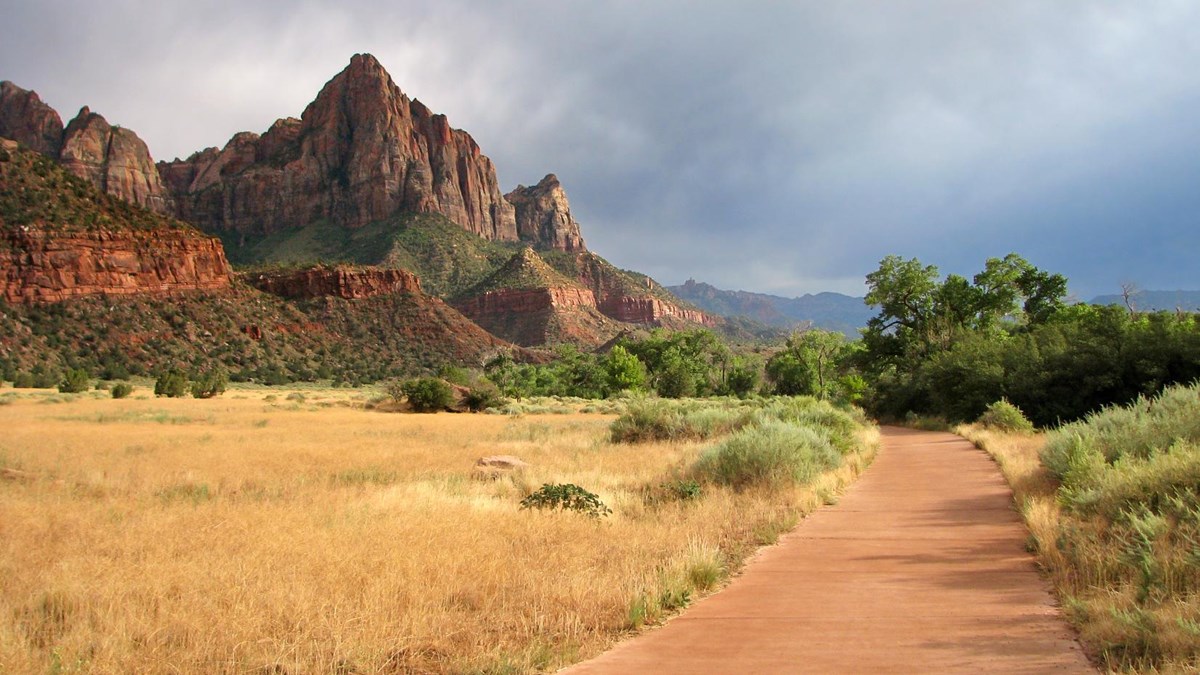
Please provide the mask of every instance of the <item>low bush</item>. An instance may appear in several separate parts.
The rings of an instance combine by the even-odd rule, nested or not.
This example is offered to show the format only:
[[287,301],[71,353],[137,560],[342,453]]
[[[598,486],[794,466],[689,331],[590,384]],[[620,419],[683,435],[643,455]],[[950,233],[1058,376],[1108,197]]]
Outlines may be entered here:
[[1090,455],[1099,455],[1105,463],[1112,464],[1125,457],[1147,458],[1179,441],[1200,442],[1200,385],[1170,387],[1155,397],[1141,397],[1129,406],[1108,408],[1071,424],[1064,425],[1049,436],[1042,454],[1043,463],[1060,479],[1065,477],[1073,463],[1077,467]]
[[866,424],[865,416],[858,409],[838,407],[826,401],[807,396],[776,398],[763,407],[759,414],[759,420],[776,420],[819,429],[828,435],[830,442],[843,454],[851,451],[855,446],[857,441],[856,434],[861,425]]
[[60,393],[80,393],[88,390],[90,379],[86,370],[80,369],[68,369],[64,377],[58,384],[58,389]]
[[520,504],[522,509],[559,510],[573,511],[595,518],[609,515],[611,511],[599,498],[596,494],[573,484],[544,484],[541,488],[523,499]]
[[128,397],[133,392],[134,388],[132,384],[125,382],[119,382],[112,386],[110,392],[113,399],[120,399]]
[[1040,454],[1043,467],[1059,482],[1051,482],[1051,502],[1060,521],[1038,545],[1060,589],[1069,616],[1079,627],[1083,640],[1098,652],[1104,669],[1164,672],[1191,671],[1200,657],[1200,502],[1200,386],[1170,388],[1157,397],[1138,399],[1132,406],[1108,408],[1050,434]]
[[777,420],[769,420],[758,425],[739,431],[701,455],[692,467],[692,474],[696,479],[740,489],[759,487],[780,487],[807,482],[821,472],[837,467],[842,462],[842,452],[831,442],[829,434],[820,429]]
[[463,403],[468,409],[474,412],[480,412],[502,406],[507,402],[501,395],[499,389],[488,381],[484,380],[477,383],[469,390],[464,398]]
[[978,419],[977,423],[987,428],[1016,433],[1030,433],[1034,431],[1034,426],[1031,422],[1018,407],[1012,404],[1006,399],[1002,398],[988,406]]
[[186,375],[177,370],[171,370],[161,373],[157,378],[154,389],[155,396],[174,398],[185,396],[188,392],[188,381]]
[[397,391],[405,397],[415,412],[434,412],[447,409],[454,403],[453,391],[448,383],[438,378],[426,377],[405,381],[395,388],[388,388],[395,399]]
[[194,381],[191,384],[190,390],[193,397],[203,399],[216,397],[225,391],[228,379],[224,370],[218,368],[207,372],[201,375]]
[[701,440],[725,434],[747,426],[753,419],[753,409],[740,405],[731,405],[720,402],[677,401],[660,399],[631,400],[619,418],[611,424],[610,433],[613,442],[624,442],[628,443],[690,439]]

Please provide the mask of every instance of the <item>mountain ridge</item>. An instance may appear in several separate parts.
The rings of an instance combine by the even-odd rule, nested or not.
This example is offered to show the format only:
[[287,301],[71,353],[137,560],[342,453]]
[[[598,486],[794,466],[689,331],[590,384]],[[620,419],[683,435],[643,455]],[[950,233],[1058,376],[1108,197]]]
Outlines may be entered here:
[[707,312],[727,317],[744,317],[767,325],[790,330],[810,327],[841,332],[852,338],[857,337],[858,332],[876,312],[862,298],[833,292],[823,292],[790,298],[755,292],[721,290],[709,284],[690,279],[682,285],[668,286],[668,290],[681,299],[694,305]]

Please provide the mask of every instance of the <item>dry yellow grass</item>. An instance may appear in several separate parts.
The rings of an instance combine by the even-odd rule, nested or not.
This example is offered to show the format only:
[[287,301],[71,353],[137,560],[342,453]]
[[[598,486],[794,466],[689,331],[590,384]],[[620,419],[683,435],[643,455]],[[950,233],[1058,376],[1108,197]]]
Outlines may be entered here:
[[[1196,646],[1200,641],[1200,598],[1193,590],[1147,604],[1139,600],[1134,586],[1114,569],[1127,552],[1085,535],[1089,530],[1104,526],[1066,514],[1056,498],[1057,482],[1040,461],[1039,452],[1046,442],[1043,434],[1015,434],[992,431],[976,425],[961,426],[956,431],[990,454],[997,462],[1014,491],[1015,500],[1028,527],[1041,566],[1051,580],[1071,622],[1079,630],[1081,641],[1093,660],[1109,671],[1172,673],[1197,672]],[[1187,556],[1188,542],[1175,543],[1173,551],[1161,551],[1165,555]]]
[[[715,584],[710,571],[735,568],[757,543],[771,540],[801,512],[829,500],[870,461],[869,450],[812,488],[782,495],[745,494],[709,489],[702,501],[647,504],[642,488],[659,483],[699,453],[697,444],[612,445],[607,439],[611,415],[400,415],[349,408],[352,392],[305,392],[303,402],[279,392],[232,391],[217,400],[111,399],[101,393],[75,397],[6,391],[0,410],[0,467],[14,470],[0,481],[0,672],[522,672],[552,669],[599,652],[629,629],[632,606],[684,585],[697,592]],[[614,514],[598,521],[574,514],[518,510],[518,500],[544,482],[572,482],[598,493]],[[533,466],[514,478],[482,483],[469,477],[475,459],[492,454],[517,454]]]

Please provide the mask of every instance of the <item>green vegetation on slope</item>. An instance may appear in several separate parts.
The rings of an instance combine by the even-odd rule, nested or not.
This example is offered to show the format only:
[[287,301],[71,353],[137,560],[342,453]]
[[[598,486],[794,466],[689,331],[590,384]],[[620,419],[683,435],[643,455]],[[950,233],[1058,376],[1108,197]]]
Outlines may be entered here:
[[550,288],[564,288],[579,287],[579,281],[567,277],[546,263],[544,259],[531,248],[525,247],[510,258],[505,264],[463,293],[462,297],[469,297],[500,289],[517,290],[526,290]]
[[107,230],[116,231],[131,229],[148,230],[163,228],[194,229],[185,224],[98,191],[89,182],[72,174],[52,160],[34,151],[22,149],[10,150],[0,148],[0,232],[14,232],[18,227],[35,226],[59,233]]
[[181,294],[168,299],[138,296],[81,298],[68,303],[25,306],[0,306],[0,379],[13,380],[25,374],[54,384],[68,368],[81,368],[98,377],[120,379],[133,375],[148,375],[171,367],[199,373],[218,363],[228,371],[232,380],[274,384],[329,379],[338,382],[358,384],[434,371],[446,364],[477,363],[494,352],[493,338],[444,305],[423,296],[396,294],[357,300],[326,298],[293,303],[237,284],[230,292]]
[[351,263],[403,268],[418,275],[426,292],[441,297],[454,295],[477,283],[506,262],[517,249],[517,244],[491,241],[469,232],[439,214],[406,213],[387,220],[374,222],[357,229],[347,228],[327,220],[316,221],[303,228],[275,232],[265,237],[247,238],[236,233],[221,234],[228,256],[235,265],[304,265],[318,263]]

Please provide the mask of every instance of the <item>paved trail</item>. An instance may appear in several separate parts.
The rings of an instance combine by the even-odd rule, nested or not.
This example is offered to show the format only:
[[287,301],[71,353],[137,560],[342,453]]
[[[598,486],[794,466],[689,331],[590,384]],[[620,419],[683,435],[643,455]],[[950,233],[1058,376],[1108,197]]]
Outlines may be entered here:
[[884,428],[884,446],[872,466],[835,506],[821,509],[756,558],[728,588],[701,601],[663,627],[626,642],[595,659],[567,670],[573,675],[600,673],[685,673],[1010,672],[1014,673],[1093,672],[1059,613],[1025,546],[1026,532],[1011,505],[1011,492],[991,460],[967,441],[951,434]]

